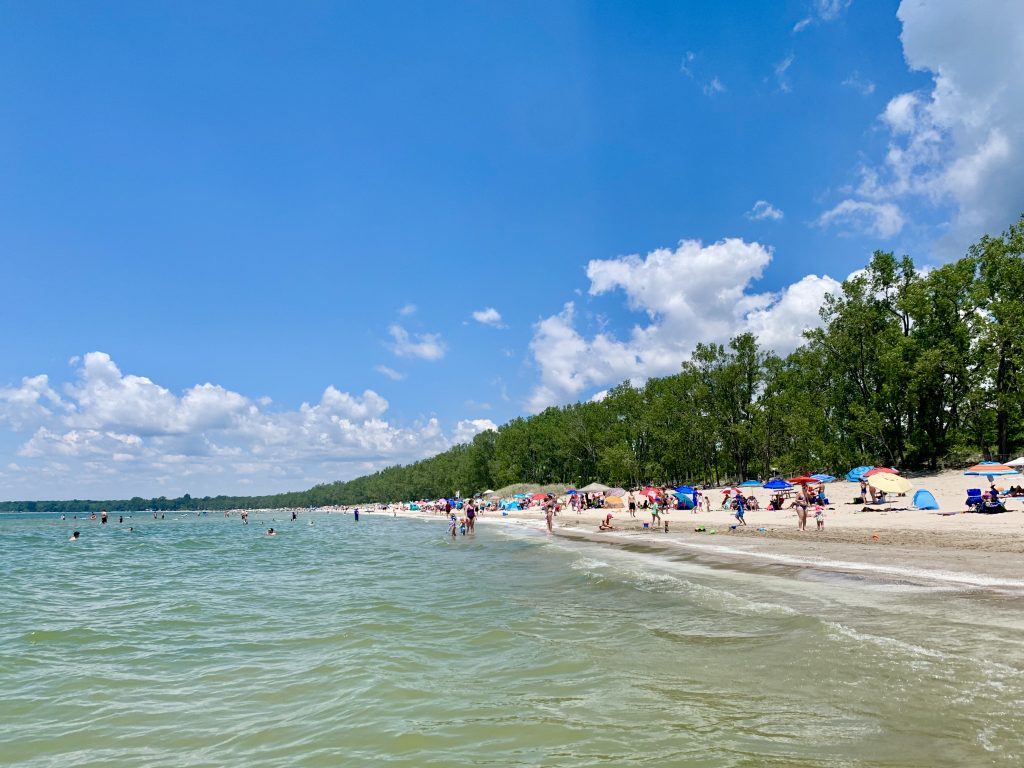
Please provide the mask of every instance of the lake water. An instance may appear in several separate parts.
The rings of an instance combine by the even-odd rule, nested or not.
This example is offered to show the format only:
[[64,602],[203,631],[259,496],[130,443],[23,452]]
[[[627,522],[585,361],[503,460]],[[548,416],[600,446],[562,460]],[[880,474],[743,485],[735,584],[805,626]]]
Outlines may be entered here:
[[[475,536],[450,541],[441,522],[306,513],[296,523],[255,514],[249,527],[211,512],[210,517],[137,515],[122,525],[9,515],[0,518],[0,763],[27,766],[763,766],[1006,766],[1024,763],[1024,731],[1018,722],[1024,699],[1024,603],[1017,595],[870,580],[801,569],[727,568],[694,559],[551,538],[532,529],[481,523]],[[75,527],[84,533],[80,543],[66,541]],[[268,524],[282,530],[274,539],[263,535]]]

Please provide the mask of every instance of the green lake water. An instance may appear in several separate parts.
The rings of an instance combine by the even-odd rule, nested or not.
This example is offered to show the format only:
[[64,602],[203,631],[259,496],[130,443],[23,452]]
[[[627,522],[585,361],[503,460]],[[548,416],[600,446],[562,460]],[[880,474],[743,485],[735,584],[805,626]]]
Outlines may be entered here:
[[[122,525],[11,515],[0,516],[0,764],[26,766],[835,766],[1007,766],[1024,764],[1024,729],[1017,724],[1024,701],[1024,598],[1006,591],[968,590],[783,567],[723,567],[687,553],[671,556],[551,538],[535,530],[481,522],[475,536],[449,540],[443,522],[306,513],[296,522],[261,513],[246,527],[237,518],[174,516],[160,522],[140,512]],[[75,527],[84,532],[81,542],[66,541]],[[268,524],[282,531],[276,538],[263,535]]]

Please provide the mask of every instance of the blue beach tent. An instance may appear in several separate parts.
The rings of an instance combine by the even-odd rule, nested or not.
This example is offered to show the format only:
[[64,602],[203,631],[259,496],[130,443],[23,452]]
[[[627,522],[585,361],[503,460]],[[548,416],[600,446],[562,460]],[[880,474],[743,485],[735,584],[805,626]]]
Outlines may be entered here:
[[934,510],[938,510],[939,506],[933,494],[927,490],[923,489],[919,489],[915,494],[913,500],[913,504],[917,509]]

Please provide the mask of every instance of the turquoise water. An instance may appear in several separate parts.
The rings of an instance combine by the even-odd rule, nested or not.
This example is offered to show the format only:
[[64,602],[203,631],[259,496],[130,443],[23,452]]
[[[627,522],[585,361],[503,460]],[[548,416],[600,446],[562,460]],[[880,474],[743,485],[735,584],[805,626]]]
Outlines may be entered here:
[[[0,763],[29,766],[655,766],[914,766],[1019,765],[1024,759],[1024,737],[1017,721],[1024,699],[1023,602],[1018,595],[879,581],[767,565],[747,570],[712,565],[686,555],[674,558],[550,538],[532,530],[481,523],[475,537],[449,541],[441,523],[368,516],[306,514],[296,523],[257,514],[250,525],[212,515],[155,521],[142,514],[123,524],[0,516]],[[83,531],[82,542],[66,541],[74,526]],[[262,535],[269,524],[283,531],[274,539]]]

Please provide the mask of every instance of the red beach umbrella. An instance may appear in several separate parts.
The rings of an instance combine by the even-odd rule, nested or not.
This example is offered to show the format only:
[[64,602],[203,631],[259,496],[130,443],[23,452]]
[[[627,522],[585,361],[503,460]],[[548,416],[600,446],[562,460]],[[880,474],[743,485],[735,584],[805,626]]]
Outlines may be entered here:
[[898,470],[890,468],[882,467],[875,467],[868,471],[863,474],[863,477],[870,477],[873,475],[881,473],[900,474]]
[[803,485],[812,484],[817,484],[820,482],[815,478],[805,475],[788,479],[788,482],[792,484],[799,484]]
[[529,498],[534,501],[543,500],[547,498],[547,494],[538,492],[534,494]]
[[659,490],[652,487],[647,487],[640,491],[641,494],[646,496],[652,501],[658,498],[661,494]]

